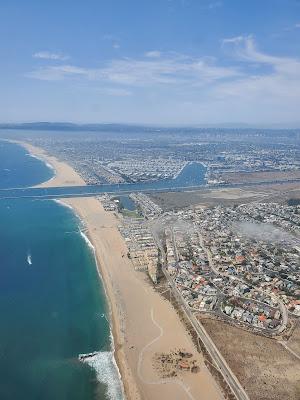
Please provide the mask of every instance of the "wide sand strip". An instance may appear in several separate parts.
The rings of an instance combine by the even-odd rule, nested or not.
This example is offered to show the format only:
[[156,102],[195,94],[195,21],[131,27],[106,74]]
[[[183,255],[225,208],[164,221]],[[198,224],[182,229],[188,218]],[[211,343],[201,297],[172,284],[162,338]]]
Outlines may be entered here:
[[21,145],[31,154],[48,164],[51,165],[55,172],[55,176],[48,181],[41,184],[37,185],[37,187],[48,187],[71,186],[85,186],[86,184],[84,180],[75,172],[73,168],[66,163],[61,161],[54,157],[49,155],[42,149],[38,147],[32,145],[26,142],[16,141],[11,141]]
[[[171,304],[158,294],[149,282],[145,273],[135,271],[131,262],[127,257],[127,249],[123,239],[117,228],[118,220],[113,213],[106,212],[99,201],[94,198],[74,198],[63,201],[72,206],[85,222],[88,229],[90,239],[95,247],[98,261],[98,267],[105,284],[111,307],[114,329],[116,355],[123,379],[127,394],[129,399],[193,399],[214,400],[222,397],[213,379],[204,364],[202,356],[197,351],[190,337]],[[153,366],[153,358],[156,353],[173,351],[179,348],[183,348],[192,353],[202,369],[199,374],[183,373],[180,377],[168,380],[162,380],[158,375]]]
[[[168,400],[183,400],[187,399],[208,400],[224,399],[217,385],[205,366],[203,357],[197,351],[185,327],[171,304],[155,291],[144,272],[135,271],[131,261],[127,257],[127,250],[125,242],[119,232],[117,227],[120,222],[114,214],[104,210],[100,202],[95,198],[82,198],[64,199],[63,202],[73,207],[76,212],[84,221],[88,230],[88,235],[95,248],[99,272],[104,282],[110,305],[113,334],[115,343],[115,357],[122,377],[127,399],[134,400],[142,399],[153,400],[163,399]],[[186,371],[175,378],[165,380],[161,379],[153,366],[153,357],[158,352],[166,353],[181,348],[192,353],[201,369],[196,375]],[[44,183],[43,186],[55,186],[71,184],[83,184],[82,180],[70,166],[48,155],[42,150],[26,144],[26,148],[33,154],[51,164],[56,169],[56,178]]]

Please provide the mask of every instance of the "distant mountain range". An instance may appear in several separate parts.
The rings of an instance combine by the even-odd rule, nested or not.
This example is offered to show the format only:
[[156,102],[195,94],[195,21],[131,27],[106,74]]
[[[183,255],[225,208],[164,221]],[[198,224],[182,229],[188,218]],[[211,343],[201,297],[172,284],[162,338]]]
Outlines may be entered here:
[[31,122],[27,123],[0,123],[0,129],[32,130],[64,131],[79,131],[102,132],[106,131],[125,132],[146,132],[171,131],[189,131],[214,130],[229,130],[234,131],[241,130],[245,131],[258,129],[263,130],[271,129],[272,130],[285,130],[289,129],[294,130],[300,130],[300,123],[298,128],[286,126],[282,124],[275,124],[271,126],[256,125],[258,126],[243,123],[239,123],[210,124],[206,124],[195,126],[162,126],[134,124],[105,123],[95,124],[81,124],[66,122]]

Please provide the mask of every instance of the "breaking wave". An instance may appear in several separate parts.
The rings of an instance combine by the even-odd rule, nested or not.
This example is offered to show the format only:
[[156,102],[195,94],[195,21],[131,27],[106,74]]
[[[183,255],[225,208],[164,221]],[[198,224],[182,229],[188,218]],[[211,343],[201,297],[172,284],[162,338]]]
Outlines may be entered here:
[[[34,158],[42,162],[50,169],[56,174],[56,171],[53,165],[43,159],[43,158],[33,154],[29,153],[26,155],[32,158]],[[52,177],[51,179],[53,179]]]
[[[121,376],[114,355],[114,340],[110,329],[110,342],[111,351],[102,351],[96,352],[89,356],[87,355],[79,355],[79,360],[95,370],[98,381],[106,386],[107,397],[112,400],[125,400],[124,391]],[[88,237],[85,233],[85,226],[84,222],[76,212],[73,207],[60,200],[54,199],[55,202],[72,210],[78,219],[79,223],[79,233],[93,253],[95,258],[96,266],[97,264],[97,260],[95,250],[95,248]],[[100,279],[102,279],[97,265],[97,271]],[[110,323],[105,314],[103,314],[109,324]]]
[[[109,398],[115,400],[123,400],[124,396],[123,383],[122,385],[121,375],[116,362],[114,355],[114,341],[111,329],[110,328],[110,333],[111,351],[98,352],[90,357],[88,357],[81,361],[87,364],[96,371],[96,374],[98,381],[106,385],[107,389],[107,393]],[[97,261],[95,252],[95,248],[91,242],[86,234],[80,229],[80,234],[94,254],[96,265]],[[98,265],[97,269],[100,279],[102,278],[99,272]],[[109,321],[104,313],[103,315],[109,324]]]
[[54,202],[62,206],[72,210],[75,214],[75,212],[72,206],[66,203],[61,200],[57,199],[52,199]]
[[[67,208],[71,210],[78,220],[79,232],[80,234],[83,230],[87,229],[85,227],[85,224],[83,220],[73,207],[69,204],[65,203],[63,200],[57,199],[50,199],[53,201],[62,206]],[[88,243],[88,238],[86,237],[84,237],[85,241],[89,244],[89,248],[91,243]]]
[[121,378],[114,356],[113,351],[104,351],[102,352],[96,352],[91,356],[81,360],[84,363],[88,365],[95,370],[97,379],[98,381],[106,386],[106,393],[108,398],[114,400],[123,400],[124,398],[123,388]]
[[81,230],[80,229],[80,234],[83,238],[90,249],[95,253],[95,249],[93,245],[85,233]]

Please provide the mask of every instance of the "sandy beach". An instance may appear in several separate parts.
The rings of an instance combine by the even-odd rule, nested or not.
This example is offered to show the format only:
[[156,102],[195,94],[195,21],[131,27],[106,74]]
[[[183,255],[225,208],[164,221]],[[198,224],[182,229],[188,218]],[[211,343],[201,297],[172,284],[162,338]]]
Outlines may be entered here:
[[[124,241],[118,230],[118,226],[121,222],[118,216],[113,213],[105,211],[97,198],[83,198],[63,199],[64,203],[72,207],[84,222],[87,229],[87,233],[95,249],[99,273],[105,286],[110,308],[113,334],[115,343],[115,356],[122,378],[127,399],[137,400],[142,399],[152,400],[162,399],[183,400],[187,399],[208,400],[218,400],[223,399],[221,392],[205,365],[202,355],[197,352],[191,338],[172,305],[154,290],[145,272],[135,271],[131,262],[127,257],[127,249]],[[200,372],[193,374],[189,372],[183,372],[174,378],[162,379],[153,365],[154,356],[161,352],[167,353],[180,348],[192,353],[200,368]],[[41,150],[26,144],[28,151],[53,165],[56,171],[56,177],[42,186],[55,186],[71,184],[83,184],[81,179],[71,167],[46,154]]]
[[82,186],[86,185],[85,181],[75,172],[73,168],[66,163],[58,160],[54,157],[48,154],[42,149],[38,147],[32,145],[26,142],[18,141],[10,141],[22,145],[30,154],[40,159],[53,168],[55,174],[53,178],[48,181],[41,184],[37,185],[37,187],[46,187],[69,186]]

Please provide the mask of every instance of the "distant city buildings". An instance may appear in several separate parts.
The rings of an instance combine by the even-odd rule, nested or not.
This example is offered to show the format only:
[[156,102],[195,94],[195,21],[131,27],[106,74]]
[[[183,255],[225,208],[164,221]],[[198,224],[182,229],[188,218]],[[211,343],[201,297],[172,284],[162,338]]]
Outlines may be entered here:
[[[300,274],[299,270],[300,260],[300,206],[290,206],[273,203],[252,203],[229,207],[219,206],[209,208],[199,207],[164,213],[148,196],[142,193],[135,193],[130,196],[140,212],[134,217],[121,216],[119,230],[127,243],[128,255],[136,270],[146,271],[153,282],[157,283],[161,274],[161,267],[165,268],[167,274],[172,280],[185,303],[196,316],[202,313],[255,332],[271,336],[278,335],[286,329],[289,317],[300,318]],[[105,194],[100,199],[105,209],[109,211],[117,211],[119,207],[117,200]]]
[[[121,213],[119,230],[128,246],[128,256],[137,270],[145,270],[153,282],[157,283],[163,269],[187,306],[196,316],[203,313],[255,332],[273,336],[285,330],[289,319],[300,317],[300,299],[299,244],[300,210],[296,202],[294,206],[256,202],[234,206],[199,207],[165,212],[144,193],[132,193],[130,197],[138,207],[135,212]],[[206,178],[208,184],[214,185],[265,180],[277,181],[283,178],[287,180],[300,179],[300,156],[298,136],[287,131],[269,132],[262,130],[247,130],[242,133],[217,130],[186,130],[182,131],[174,129],[160,134],[146,131],[139,134],[121,133],[74,135],[70,138],[67,134],[59,136],[36,135],[32,142],[72,165],[88,184],[148,182],[176,178],[188,162],[201,162],[207,167]],[[120,212],[119,200],[108,195],[99,197],[106,211]]]
[[[207,183],[215,185],[240,181],[237,174],[262,173],[282,173],[288,171],[292,174],[284,174],[284,179],[300,179],[299,170],[300,166],[299,143],[295,132],[285,131],[251,130],[231,131],[218,129],[212,130],[195,129],[187,130],[170,129],[157,132],[142,131],[137,135],[128,131],[120,133],[116,132],[85,132],[85,134],[67,133],[59,135],[35,134],[31,142],[41,147],[58,158],[68,162],[81,176],[87,184],[147,182],[175,178],[188,162],[201,162],[207,166]],[[260,175],[262,179],[276,180],[276,175],[272,177]],[[239,177],[246,180],[246,174]]]
[[223,207],[188,209],[177,213],[176,223],[166,228],[165,232],[166,238],[167,270],[184,300],[193,311],[210,313],[217,317],[255,331],[272,335],[277,334],[286,328],[289,314],[295,317],[300,317],[300,249],[299,245],[300,207],[274,204],[252,203],[236,207]]

